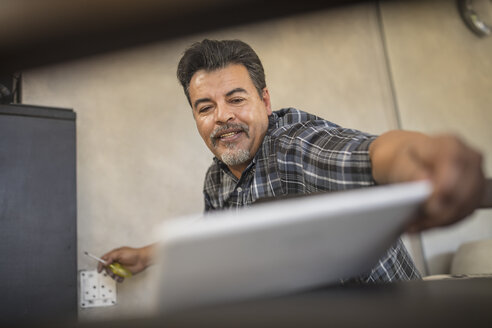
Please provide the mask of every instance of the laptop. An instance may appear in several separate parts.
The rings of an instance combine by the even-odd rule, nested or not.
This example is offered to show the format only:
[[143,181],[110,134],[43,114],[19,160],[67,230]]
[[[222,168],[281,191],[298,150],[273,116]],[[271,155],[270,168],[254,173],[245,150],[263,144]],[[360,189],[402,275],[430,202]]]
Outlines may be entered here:
[[372,269],[389,248],[396,242],[408,221],[415,216],[420,205],[430,196],[432,189],[428,181],[415,182],[371,187],[347,191],[328,193],[263,203],[236,210],[227,210],[178,218],[165,221],[157,231],[159,245],[156,258],[157,306],[159,314],[199,307],[256,299],[281,296],[332,284],[337,284],[343,279],[355,277]]

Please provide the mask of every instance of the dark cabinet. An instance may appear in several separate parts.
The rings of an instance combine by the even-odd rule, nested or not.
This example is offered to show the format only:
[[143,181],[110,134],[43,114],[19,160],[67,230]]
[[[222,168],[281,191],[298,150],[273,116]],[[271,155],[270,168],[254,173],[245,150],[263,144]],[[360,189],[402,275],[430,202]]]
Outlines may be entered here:
[[0,105],[0,298],[0,321],[15,321],[19,320],[77,318],[77,265],[76,202],[76,150],[75,114],[72,110],[20,105]]

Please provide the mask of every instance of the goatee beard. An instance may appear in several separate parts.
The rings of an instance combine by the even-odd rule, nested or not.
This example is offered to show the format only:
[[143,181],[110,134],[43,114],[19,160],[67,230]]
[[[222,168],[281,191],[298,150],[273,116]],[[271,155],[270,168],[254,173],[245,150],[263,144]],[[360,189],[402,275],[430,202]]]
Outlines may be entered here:
[[[223,142],[227,149],[220,157],[221,161],[228,166],[234,166],[242,164],[250,160],[250,154],[248,150],[240,149],[236,149],[236,145],[234,142],[230,143]],[[215,129],[211,135],[210,138],[213,146],[216,147],[220,137],[216,137],[219,133],[229,130],[236,130],[245,133],[246,137],[249,138],[249,128],[246,124],[242,123],[228,123]]]
[[228,166],[234,166],[245,163],[250,160],[250,155],[249,151],[243,149],[239,149],[235,150],[231,147],[230,149],[228,145],[229,149],[222,154],[221,157],[222,162]]

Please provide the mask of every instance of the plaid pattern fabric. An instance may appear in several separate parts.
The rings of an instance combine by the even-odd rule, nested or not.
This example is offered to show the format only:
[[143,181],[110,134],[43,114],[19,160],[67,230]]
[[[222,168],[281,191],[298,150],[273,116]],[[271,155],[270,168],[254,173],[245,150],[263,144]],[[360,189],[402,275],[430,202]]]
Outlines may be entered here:
[[[341,127],[311,114],[291,108],[275,111],[269,118],[269,128],[262,144],[252,161],[239,180],[230,172],[226,165],[216,158],[206,174],[204,186],[205,211],[221,209],[235,209],[250,205],[261,199],[291,195],[344,190],[374,185],[369,154],[369,146],[376,136]],[[369,273],[341,282],[389,282],[401,280],[419,279],[420,275],[400,239],[376,265]]]

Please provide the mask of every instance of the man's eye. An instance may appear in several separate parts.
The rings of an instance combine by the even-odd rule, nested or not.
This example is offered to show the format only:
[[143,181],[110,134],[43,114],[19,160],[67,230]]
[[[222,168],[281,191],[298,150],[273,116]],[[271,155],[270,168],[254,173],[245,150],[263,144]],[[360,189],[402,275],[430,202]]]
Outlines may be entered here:
[[210,108],[211,110],[211,106],[205,106],[199,109],[199,113],[204,113],[208,111]]
[[230,100],[231,103],[238,104],[244,101],[244,98],[234,98]]

